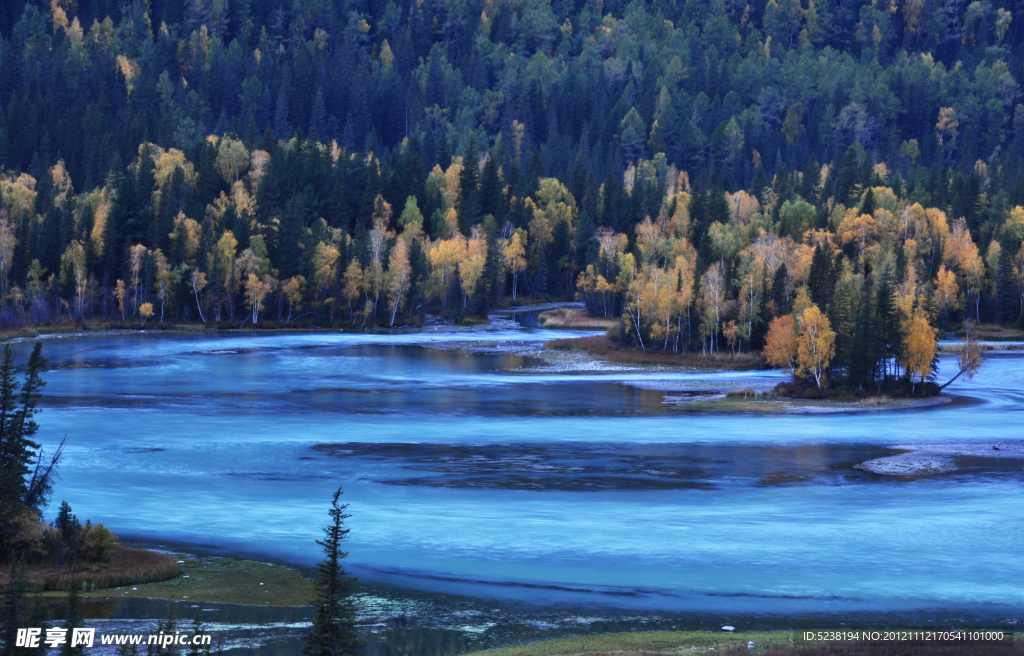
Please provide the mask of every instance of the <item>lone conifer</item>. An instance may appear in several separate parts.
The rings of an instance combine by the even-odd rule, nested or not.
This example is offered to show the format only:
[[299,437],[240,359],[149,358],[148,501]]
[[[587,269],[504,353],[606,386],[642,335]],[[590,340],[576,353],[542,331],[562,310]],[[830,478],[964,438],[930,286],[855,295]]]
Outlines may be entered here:
[[338,503],[343,490],[340,486],[334,494],[329,512],[331,523],[323,529],[325,538],[316,542],[324,548],[325,559],[318,565],[319,579],[316,585],[318,594],[312,628],[303,647],[303,653],[307,656],[351,656],[356,654],[361,644],[357,637],[355,623],[355,610],[352,598],[355,579],[344,570],[341,562],[348,554],[340,549],[342,541],[346,539],[349,529],[344,528],[344,520],[351,516],[345,513],[348,505]]

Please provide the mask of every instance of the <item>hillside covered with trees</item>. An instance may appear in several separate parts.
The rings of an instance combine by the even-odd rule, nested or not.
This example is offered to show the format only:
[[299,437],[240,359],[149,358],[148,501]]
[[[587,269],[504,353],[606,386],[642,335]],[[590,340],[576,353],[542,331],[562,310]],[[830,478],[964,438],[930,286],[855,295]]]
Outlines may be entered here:
[[852,382],[931,375],[936,333],[964,322],[1020,323],[1024,298],[1024,110],[1019,81],[1024,75],[1024,1],[837,0],[699,1],[357,0],[133,0],[51,0],[50,4],[5,0],[0,7],[0,322],[9,327],[65,321],[198,322],[230,326],[291,323],[384,326],[418,324],[427,314],[459,317],[525,298],[582,298],[594,314],[623,318],[621,338],[639,348],[699,352],[760,350],[770,338],[776,360],[792,359],[807,316],[835,337],[827,368]]

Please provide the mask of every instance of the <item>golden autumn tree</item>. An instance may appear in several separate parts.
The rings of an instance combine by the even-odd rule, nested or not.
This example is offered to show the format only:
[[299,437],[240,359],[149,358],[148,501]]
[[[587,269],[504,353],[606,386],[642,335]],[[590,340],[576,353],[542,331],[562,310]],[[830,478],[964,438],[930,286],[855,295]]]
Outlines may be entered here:
[[174,245],[174,254],[177,259],[184,262],[189,266],[195,266],[197,253],[199,248],[202,234],[202,228],[196,221],[186,216],[180,211],[174,219],[173,230],[169,235]]
[[932,364],[935,358],[937,346],[935,329],[931,325],[927,317],[922,311],[918,310],[908,319],[904,322],[903,329],[904,336],[902,346],[901,363],[913,383],[914,377],[918,377],[918,382],[923,384],[932,374]]
[[313,277],[313,287],[318,301],[326,304],[330,296],[337,272],[335,267],[339,257],[338,248],[332,244],[327,244],[323,242],[318,242],[315,248],[312,259]]
[[82,317],[84,313],[85,299],[87,288],[86,252],[84,247],[79,241],[74,240],[67,247],[61,258],[61,281],[69,285],[73,283],[75,294],[76,315]]
[[174,281],[174,276],[166,257],[160,249],[155,249],[152,254],[154,269],[154,286],[157,296],[160,301],[160,321],[163,322],[165,304],[169,296],[172,285]]
[[190,282],[190,286],[194,294],[196,301],[197,309],[200,315],[201,321],[206,322],[202,309],[203,306],[201,294],[207,285],[207,279],[205,274],[197,269],[193,269],[191,273]]
[[822,378],[835,354],[835,334],[827,317],[821,312],[817,306],[812,304],[804,310],[800,318],[800,332],[798,340],[796,375],[813,377],[819,390],[822,390]]
[[[216,244],[214,254],[214,262],[219,275],[222,288],[227,298],[228,308],[233,318],[233,310],[234,306],[233,297],[239,285],[238,270],[236,263],[236,253],[238,242],[232,231],[228,230],[221,237]],[[220,311],[218,303],[214,307],[218,320]]]
[[129,269],[131,277],[131,281],[133,300],[133,315],[135,310],[139,305],[141,289],[142,273],[143,264],[148,252],[145,246],[141,244],[136,244],[129,249]]
[[427,253],[427,258],[431,269],[430,286],[432,293],[441,301],[442,305],[446,305],[451,288],[461,260],[466,249],[466,239],[457,231],[452,239],[439,239],[432,244]]
[[125,302],[127,298],[128,292],[123,280],[118,279],[116,283],[114,295],[117,301],[119,310],[122,316],[122,321],[126,321],[125,310]]
[[935,282],[935,296],[941,308],[942,317],[946,317],[951,310],[955,310],[958,306],[959,288],[955,273],[944,265],[940,265]]
[[254,273],[249,273],[245,284],[245,293],[246,303],[250,310],[252,321],[254,325],[258,323],[259,314],[263,307],[263,302],[266,297],[272,290],[272,285],[269,278],[262,278]]
[[952,266],[960,273],[964,295],[967,300],[973,298],[975,305],[975,319],[980,318],[980,299],[983,288],[985,268],[984,262],[972,237],[964,218],[960,218],[955,221],[949,236],[945,241],[943,257],[944,263]]
[[292,276],[281,285],[282,300],[288,302],[288,311],[286,323],[290,323],[293,312],[301,309],[301,302],[304,294],[306,281],[304,276]]
[[6,209],[0,209],[0,295],[6,296],[9,286],[9,273],[13,265],[15,250],[18,244],[18,240],[8,218],[9,216]]
[[387,276],[388,280],[388,307],[390,314],[390,326],[394,325],[396,316],[405,301],[405,297],[410,287],[411,268],[408,255],[408,247],[404,239],[399,239],[391,251]]
[[798,350],[798,335],[796,329],[796,323],[790,315],[773,318],[767,333],[764,354],[767,361],[771,366],[783,368],[784,370],[791,371],[795,369],[796,358]]
[[463,304],[467,305],[474,296],[478,282],[482,273],[486,259],[487,247],[486,240],[482,231],[478,226],[473,226],[471,238],[466,242],[466,248],[462,251],[459,263],[459,272],[463,295]]
[[502,272],[512,276],[512,287],[513,301],[515,301],[517,296],[517,285],[519,276],[526,268],[525,250],[521,230],[510,230],[510,235],[505,241],[502,251]]
[[342,293],[348,304],[350,319],[354,318],[354,305],[358,300],[364,289],[364,273],[358,260],[354,259],[348,265],[344,274]]

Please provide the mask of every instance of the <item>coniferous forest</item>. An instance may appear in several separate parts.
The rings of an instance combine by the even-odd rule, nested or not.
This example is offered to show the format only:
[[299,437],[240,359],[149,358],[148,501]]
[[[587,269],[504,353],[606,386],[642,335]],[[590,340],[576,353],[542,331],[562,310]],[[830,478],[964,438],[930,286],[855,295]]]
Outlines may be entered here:
[[757,351],[822,385],[822,374],[861,384],[898,377],[921,382],[933,376],[937,335],[970,323],[1019,324],[1024,306],[1024,52],[1024,3],[1020,0],[716,0],[553,0],[294,0],[53,0],[49,3],[6,0],[0,6],[0,322],[7,327],[102,320],[142,326],[188,322],[222,326],[346,325],[360,327],[418,325],[429,316],[482,316],[492,307],[540,299],[583,299],[592,314],[622,318],[619,340],[639,349],[680,352]]

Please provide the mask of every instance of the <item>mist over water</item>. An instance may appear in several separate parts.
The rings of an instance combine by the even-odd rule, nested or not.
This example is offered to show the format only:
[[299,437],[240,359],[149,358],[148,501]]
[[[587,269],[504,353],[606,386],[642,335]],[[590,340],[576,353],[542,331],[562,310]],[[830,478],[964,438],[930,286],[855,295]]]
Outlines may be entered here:
[[[1024,406],[1019,357],[992,357],[975,381],[956,383],[946,391],[976,400],[949,407],[884,412],[768,416],[691,414],[665,403],[665,387],[698,391],[769,387],[785,377],[779,372],[564,371],[548,365],[535,353],[556,331],[507,330],[379,336],[338,334],[88,336],[46,340],[43,351],[51,363],[40,434],[48,448],[67,436],[67,453],[52,507],[66,498],[79,516],[104,523],[121,536],[198,545],[308,565],[320,559],[316,540],[332,490],[342,483],[352,516],[348,565],[367,582],[538,603],[584,604],[674,612],[771,613],[963,611],[1009,621],[1024,607],[1024,463],[1018,460],[964,459],[958,472],[915,478],[881,477],[853,466],[892,453],[891,445],[1015,441]],[[942,361],[939,380],[946,380],[953,363]]]

